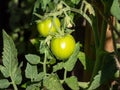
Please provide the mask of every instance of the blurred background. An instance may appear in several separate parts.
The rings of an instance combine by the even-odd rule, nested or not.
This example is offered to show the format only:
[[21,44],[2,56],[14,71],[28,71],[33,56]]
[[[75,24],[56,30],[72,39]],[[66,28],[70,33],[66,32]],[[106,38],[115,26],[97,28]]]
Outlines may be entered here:
[[36,36],[36,31],[38,31],[34,29],[36,29],[35,25],[31,24],[32,16],[33,9],[35,0],[1,0],[0,3],[0,59],[2,55],[3,44],[2,37],[2,30],[4,30],[12,37],[14,41],[20,57],[22,57],[22,54],[25,54],[29,52],[30,54],[30,52],[34,53],[35,49],[36,48],[32,46],[30,42],[30,38],[34,38],[32,37]]

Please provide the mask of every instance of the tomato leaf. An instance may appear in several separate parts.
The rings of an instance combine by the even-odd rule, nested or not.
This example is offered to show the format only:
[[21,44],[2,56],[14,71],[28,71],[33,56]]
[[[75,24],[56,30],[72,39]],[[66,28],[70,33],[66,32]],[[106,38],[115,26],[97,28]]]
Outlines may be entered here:
[[38,8],[39,10],[40,4],[40,0],[36,0],[34,7],[34,8],[33,12],[37,12]]
[[48,90],[57,90],[55,89],[60,90],[64,90],[64,87],[63,89],[61,82],[60,84],[60,80],[56,74],[50,74],[48,77],[44,78],[43,84],[46,88]]
[[0,82],[0,87],[1,89],[9,87],[10,83],[7,79],[1,79]]
[[81,0],[72,0],[70,1],[74,4],[78,4]]
[[25,57],[29,63],[34,64],[39,64],[40,62],[40,57],[36,55],[32,54],[27,54],[29,55],[25,55]]
[[1,65],[0,64],[0,69],[2,73],[4,76],[5,77],[9,77],[9,72],[6,71],[9,70],[5,67]]
[[34,83],[36,84],[32,84],[28,86],[27,86],[26,90],[40,90],[41,83],[40,85],[40,83]]
[[120,4],[119,0],[113,0],[113,3],[111,7],[111,12],[113,16],[115,16],[119,21],[120,19]]
[[64,68],[68,71],[71,71],[74,67],[76,63],[78,54],[80,49],[80,45],[81,44],[77,43],[73,54],[71,56],[64,64]]
[[[73,90],[79,90],[79,87],[77,79],[75,76],[71,76],[71,77],[65,79],[66,84]],[[73,85],[73,83],[74,83],[74,84]]]
[[64,67],[64,63],[62,62],[58,63],[57,64],[53,66],[53,72],[55,72],[62,69]]
[[86,63],[85,58],[86,60],[85,53],[80,51],[78,55],[78,57],[83,66],[84,66],[84,70],[86,70]]
[[8,78],[9,76],[15,83],[16,84],[20,84],[22,80],[21,70],[21,66],[18,66],[17,52],[17,48],[16,50],[15,45],[11,37],[3,30],[3,48],[4,46],[3,51],[3,57],[2,55],[3,59],[3,66],[0,66],[2,68],[0,69],[2,73],[4,76],[4,77]]
[[35,81],[40,81],[44,78],[45,74],[44,72],[41,72],[38,74],[37,75],[34,80]]
[[37,67],[36,65],[32,65],[28,63],[27,62],[27,66],[25,70],[25,74],[26,78],[32,79],[30,80],[33,81],[37,75],[38,74]]
[[95,76],[93,81],[92,82],[90,86],[87,90],[93,90],[97,88],[102,84],[100,83],[101,77],[101,72],[100,70],[96,76]]
[[44,11],[45,11],[47,6],[50,2],[52,0],[40,0],[41,7],[43,10]]
[[44,54],[46,50],[47,51],[48,50],[45,40],[41,40],[40,43],[40,45],[39,50],[41,54]]
[[84,89],[88,87],[89,83],[90,82],[77,82],[79,83],[79,87],[80,87]]

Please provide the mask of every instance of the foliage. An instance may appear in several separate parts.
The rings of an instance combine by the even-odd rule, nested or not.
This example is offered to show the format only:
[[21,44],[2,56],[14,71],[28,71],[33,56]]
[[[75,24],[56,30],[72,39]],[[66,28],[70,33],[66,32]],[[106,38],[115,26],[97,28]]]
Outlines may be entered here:
[[[23,20],[24,15],[29,15],[33,8],[33,16],[31,14],[31,24],[36,24],[50,17],[54,19],[56,17],[60,19],[61,26],[58,28],[53,19],[52,23],[58,31],[53,34],[51,34],[44,37],[38,34],[32,38],[31,43],[35,46],[37,50],[37,54],[29,52],[29,53],[25,55],[26,62],[21,62],[23,61],[18,62],[18,52],[15,46],[15,43],[17,40],[12,33],[11,38],[3,29],[3,50],[2,63],[0,66],[0,71],[2,75],[0,78],[0,89],[4,89],[9,88],[12,84],[14,90],[18,90],[20,88],[28,90],[56,90],[56,88],[59,90],[71,89],[72,90],[92,90],[103,89],[103,85],[109,90],[114,89],[114,87],[110,85],[111,81],[117,82],[115,76],[116,71],[118,71],[120,66],[118,59],[119,55],[118,51],[116,47],[115,38],[113,32],[117,33],[117,28],[112,23],[111,16],[118,20],[120,20],[119,6],[120,4],[119,0],[112,0],[109,4],[108,0],[104,0],[98,1],[91,0],[91,3],[86,0],[69,0],[71,1],[65,0],[36,0],[35,3],[33,0],[22,1],[21,6],[24,8],[21,9],[17,8],[13,11],[14,7],[13,4],[19,3],[12,0],[9,6],[11,12],[14,16],[12,16],[10,21],[11,27],[15,32],[23,34],[21,30],[30,29],[28,22],[24,22],[20,25],[16,26],[15,23],[21,21],[21,15]],[[95,61],[93,66],[88,64],[88,58],[91,64],[92,62],[87,55],[84,50],[80,49],[85,46],[83,44],[81,48],[81,42],[76,42],[74,51],[68,58],[64,60],[60,60],[52,53],[50,45],[51,45],[51,40],[55,37],[65,36],[67,34],[71,34],[75,32],[74,28],[76,24],[74,21],[77,15],[81,17],[88,22],[89,26],[91,27],[94,38],[94,43],[95,56],[94,54]],[[90,68],[93,67],[92,73],[89,81],[84,81],[84,77],[82,80],[78,80],[78,77],[74,73],[75,66],[77,65],[77,60],[81,63],[83,67],[83,72],[89,71]],[[114,52],[111,53],[105,50],[107,26],[109,24],[111,29],[114,48]],[[24,13],[20,13],[20,17],[15,10],[24,11]],[[24,41],[25,37],[20,35],[20,40]],[[30,8],[29,7],[34,2],[34,7]],[[37,33],[36,27],[32,32]],[[12,18],[16,15],[16,21]],[[25,63],[25,66],[22,71],[21,69],[24,65]],[[23,5],[27,3],[28,7]],[[31,9],[26,11],[22,9],[28,9]],[[72,74],[68,75],[69,71]],[[63,72],[59,74],[59,71]],[[25,50],[20,47],[23,51]],[[89,54],[92,52],[88,52]],[[102,19],[98,18],[101,17]],[[103,7],[103,9],[100,8]],[[18,29],[19,26],[19,31]]]

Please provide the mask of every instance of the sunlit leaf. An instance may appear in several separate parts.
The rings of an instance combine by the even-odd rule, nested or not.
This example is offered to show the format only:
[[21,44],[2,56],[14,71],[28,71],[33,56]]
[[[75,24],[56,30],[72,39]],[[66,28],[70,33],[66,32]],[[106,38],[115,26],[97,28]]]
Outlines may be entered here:
[[40,62],[40,57],[36,55],[32,54],[27,54],[29,55],[25,55],[25,57],[28,61],[29,62],[32,64],[39,64]]
[[27,62],[27,66],[25,70],[25,74],[26,78],[32,79],[30,80],[33,81],[36,77],[38,73],[37,68],[37,66],[36,65],[32,65],[28,63]]
[[74,4],[78,4],[81,0],[72,0],[70,1]]
[[80,61],[84,67],[84,70],[86,70],[86,59],[85,61],[86,57],[85,59],[85,53],[83,52],[79,52],[78,57]]
[[2,73],[4,76],[4,77],[8,78],[6,77],[9,77],[9,72],[7,72],[7,68],[1,65],[0,64],[0,69]]
[[41,90],[40,87],[40,83],[35,83],[37,84],[32,84],[28,86],[27,86],[26,90]]
[[55,89],[60,90],[64,90],[61,83],[60,84],[60,80],[56,74],[52,74],[50,75],[44,79],[43,83],[45,87],[49,90],[57,90]]
[[73,90],[79,90],[79,87],[77,79],[75,76],[71,76],[71,77],[65,79],[65,81],[69,87]]
[[67,60],[64,64],[64,68],[68,71],[71,71],[74,67],[76,63],[78,54],[80,49],[80,44],[78,43],[77,42],[74,52],[68,60],[68,62]]
[[1,79],[0,82],[0,87],[1,89],[9,87],[10,83],[7,79]]
[[1,66],[1,71],[5,77],[10,77],[15,83],[16,84],[20,84],[22,80],[21,70],[21,66],[18,66],[17,51],[17,49],[16,49],[13,41],[11,37],[3,30],[3,57],[2,55],[3,59],[3,65],[5,66]]
[[45,74],[44,72],[41,72],[38,74],[37,75],[34,80],[35,81],[40,81],[44,78]]
[[40,0],[41,6],[41,7],[43,10],[44,11],[49,3],[51,1],[49,0]]
[[100,70],[96,76],[95,76],[93,81],[92,82],[90,86],[87,90],[93,90],[99,87],[101,84],[100,79],[101,81],[101,72]]
[[62,62],[59,63],[53,66],[53,72],[55,72],[62,69],[64,65],[64,63]]
[[79,87],[84,88],[82,89],[88,88],[89,84],[89,82],[77,82],[79,83]]
[[113,3],[111,7],[111,12],[113,16],[115,16],[119,21],[120,19],[120,4],[119,0],[113,0]]

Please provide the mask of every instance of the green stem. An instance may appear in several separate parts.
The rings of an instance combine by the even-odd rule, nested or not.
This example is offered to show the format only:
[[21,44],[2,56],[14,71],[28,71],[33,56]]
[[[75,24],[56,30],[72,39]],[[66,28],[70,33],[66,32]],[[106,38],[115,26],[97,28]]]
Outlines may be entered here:
[[95,48],[98,49],[99,45],[99,38],[98,31],[99,33],[98,26],[98,22],[96,17],[91,18],[93,19],[92,22],[93,20],[92,24],[93,24],[92,28],[94,36],[95,42]]
[[47,72],[46,71],[46,65],[47,61],[46,52],[45,50],[45,53],[43,65],[43,71],[45,74],[45,76]]
[[103,58],[105,54],[104,48],[106,39],[107,23],[104,19],[102,25],[102,30],[101,35],[100,44],[99,48],[96,49],[96,60],[93,72],[92,76],[92,80],[93,78],[98,72],[101,68],[103,60]]
[[[103,60],[103,58],[105,54],[106,53],[104,49],[106,38],[107,24],[106,20],[104,19],[103,18],[102,23],[101,34],[99,47],[96,49],[96,59],[94,68],[91,80],[93,80],[94,77],[98,72],[101,68]],[[96,37],[95,36],[95,38],[96,38]]]
[[13,85],[14,90],[18,90],[17,86],[13,80],[11,76],[11,80]]
[[85,13],[81,10],[74,8],[70,8],[70,10],[77,13],[81,15],[88,21],[91,26],[92,26],[92,21],[91,20],[86,13]]
[[103,19],[102,26],[101,36],[100,45],[100,49],[103,50],[104,50],[104,49],[106,38],[107,25],[107,22],[104,20]]
[[64,81],[66,79],[67,75],[67,70],[65,68],[64,73]]

